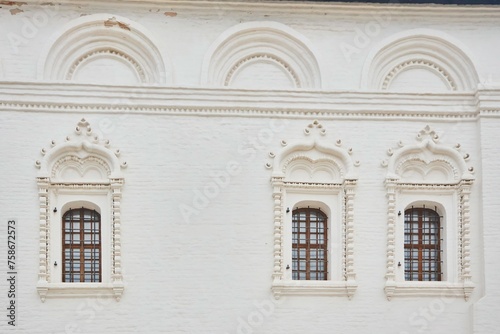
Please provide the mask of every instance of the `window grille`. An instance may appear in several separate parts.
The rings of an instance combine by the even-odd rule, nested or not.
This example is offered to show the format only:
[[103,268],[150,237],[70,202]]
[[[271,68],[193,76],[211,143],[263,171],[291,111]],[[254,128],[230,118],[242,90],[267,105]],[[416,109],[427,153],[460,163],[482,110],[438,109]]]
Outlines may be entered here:
[[404,246],[405,270],[405,281],[441,281],[442,274],[441,271],[441,243],[440,236],[441,232],[440,217],[436,211],[424,207],[422,208],[412,208],[405,211],[404,236],[405,242]]
[[328,265],[327,258],[327,217],[320,209],[302,208],[293,211],[292,226],[292,280],[327,280],[328,273],[327,269]]
[[100,214],[94,210],[82,208],[70,210],[63,215],[63,269],[63,282],[101,282],[101,223]]

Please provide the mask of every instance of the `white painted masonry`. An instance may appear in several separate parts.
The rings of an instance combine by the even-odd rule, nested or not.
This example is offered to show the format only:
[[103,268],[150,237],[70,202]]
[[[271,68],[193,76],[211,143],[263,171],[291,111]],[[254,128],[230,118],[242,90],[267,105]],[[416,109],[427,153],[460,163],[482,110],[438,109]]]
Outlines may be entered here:
[[[0,209],[0,254],[1,333],[274,333],[494,334],[500,331],[500,247],[500,194],[500,145],[500,8],[496,6],[392,5],[271,1],[124,1],[64,0],[57,2],[1,2],[0,9]],[[63,212],[76,204],[96,209],[103,216],[103,283],[61,283],[61,227]],[[421,203],[435,205],[444,216],[443,282],[404,282],[402,219],[397,212]],[[291,214],[286,209],[310,205],[321,207],[329,216],[329,281],[291,281]],[[17,246],[16,327],[7,323],[7,220],[17,218]]]

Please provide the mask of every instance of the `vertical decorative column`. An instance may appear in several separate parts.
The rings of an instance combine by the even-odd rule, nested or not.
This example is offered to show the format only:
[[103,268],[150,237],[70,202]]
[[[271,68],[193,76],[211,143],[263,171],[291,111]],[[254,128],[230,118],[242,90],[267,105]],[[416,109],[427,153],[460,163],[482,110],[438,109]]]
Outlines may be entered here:
[[115,179],[110,179],[111,183],[112,207],[112,236],[113,240],[112,245],[112,263],[111,274],[113,285],[113,289],[116,299],[119,300],[123,292],[124,288],[122,279],[121,256],[121,202],[122,188],[124,181],[122,178],[113,178]]
[[273,190],[274,208],[274,258],[273,262],[274,266],[273,271],[273,280],[278,281],[283,279],[283,273],[282,266],[283,260],[282,247],[283,237],[282,233],[283,229],[283,207],[282,203],[283,189],[283,177],[272,177]]
[[461,254],[461,279],[464,285],[464,296],[467,301],[474,288],[471,276],[470,263],[470,193],[473,180],[465,179],[460,182],[460,205],[461,227],[460,236],[461,240],[460,244],[461,248],[460,250]]
[[388,204],[388,216],[387,239],[387,253],[386,276],[386,283],[385,290],[388,300],[390,300],[395,290],[396,285],[395,280],[395,262],[396,240],[395,236],[396,230],[396,221],[397,217],[396,208],[396,199],[397,179],[386,179],[387,196]]
[[355,281],[356,277],[354,269],[354,203],[355,187],[358,180],[352,179],[346,179],[344,182],[345,210],[344,222],[345,240],[344,238],[345,246],[345,278],[347,282],[346,286],[349,300],[354,295],[357,285]]
[[39,266],[38,283],[41,287],[38,289],[41,297],[42,302],[44,302],[49,288],[43,288],[43,286],[49,282],[50,278],[49,268],[48,264],[49,244],[50,233],[49,228],[50,224],[49,211],[49,199],[48,195],[49,179],[44,177],[38,177],[37,179],[39,202]]

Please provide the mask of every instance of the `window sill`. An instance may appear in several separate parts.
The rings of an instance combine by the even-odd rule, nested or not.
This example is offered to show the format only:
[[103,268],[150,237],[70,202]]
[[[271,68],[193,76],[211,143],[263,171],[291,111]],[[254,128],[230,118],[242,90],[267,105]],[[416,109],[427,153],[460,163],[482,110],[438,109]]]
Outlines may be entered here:
[[36,287],[42,302],[45,302],[46,298],[74,298],[85,297],[108,298],[114,298],[119,301],[123,293],[124,287],[123,283],[39,283]]
[[443,297],[462,297],[467,301],[471,294],[474,288],[474,284],[471,282],[462,283],[438,282],[393,282],[386,282],[385,290],[388,301],[393,297],[425,297],[430,296],[434,297],[438,296]]
[[272,285],[272,290],[275,298],[278,299],[283,295],[294,295],[317,296],[346,296],[351,299],[357,288],[357,283],[354,281],[275,281]]

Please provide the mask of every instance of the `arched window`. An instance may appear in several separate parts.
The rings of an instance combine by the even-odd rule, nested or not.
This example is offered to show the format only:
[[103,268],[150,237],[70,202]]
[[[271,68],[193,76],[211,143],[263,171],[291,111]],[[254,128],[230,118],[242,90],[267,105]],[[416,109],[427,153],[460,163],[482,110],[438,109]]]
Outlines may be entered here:
[[404,233],[404,237],[405,281],[441,281],[441,237],[440,233],[441,229],[440,218],[439,214],[435,211],[424,207],[412,208],[405,210]]
[[71,209],[64,214],[62,223],[63,229],[63,234],[62,257],[63,259],[62,282],[101,282],[101,218],[99,213],[94,210],[83,208],[78,209]]
[[327,280],[328,273],[327,268],[327,216],[320,209],[302,208],[293,211],[292,226],[292,280]]

